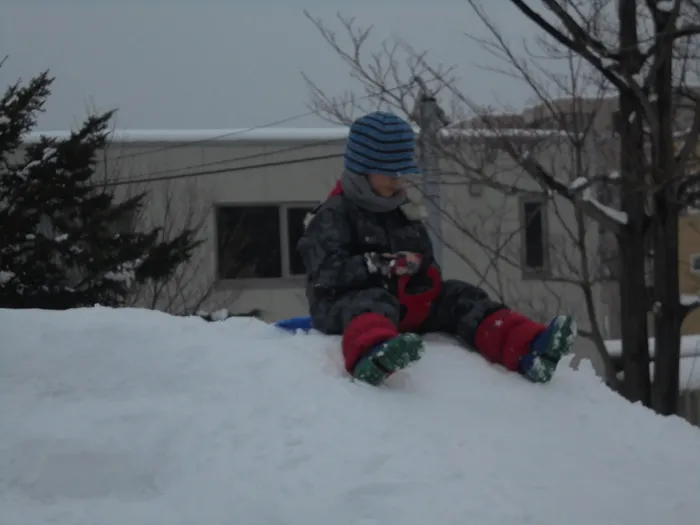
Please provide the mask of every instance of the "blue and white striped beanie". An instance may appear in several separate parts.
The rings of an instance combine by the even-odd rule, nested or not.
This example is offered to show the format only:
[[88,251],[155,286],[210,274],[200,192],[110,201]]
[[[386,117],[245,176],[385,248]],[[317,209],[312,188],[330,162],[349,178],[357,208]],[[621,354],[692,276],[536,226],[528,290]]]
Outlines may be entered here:
[[356,119],[351,125],[345,151],[344,160],[345,169],[353,173],[364,175],[373,173],[398,177],[402,175],[419,174],[420,170],[415,161],[415,134],[409,123],[392,113],[376,111]]

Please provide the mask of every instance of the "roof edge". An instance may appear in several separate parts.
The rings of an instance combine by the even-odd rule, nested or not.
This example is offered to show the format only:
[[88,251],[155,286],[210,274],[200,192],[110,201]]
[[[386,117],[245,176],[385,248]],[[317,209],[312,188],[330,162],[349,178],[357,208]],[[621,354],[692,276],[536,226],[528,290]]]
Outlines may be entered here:
[[[110,141],[121,143],[219,143],[242,142],[252,143],[289,142],[326,142],[343,141],[347,139],[349,127],[311,128],[262,127],[257,128],[223,129],[116,129],[110,132]],[[500,129],[496,130],[480,129],[444,129],[440,131],[441,138],[494,138],[498,137],[507,138],[521,137],[542,138],[565,135],[566,133],[558,130],[528,129]],[[27,144],[36,143],[43,137],[60,140],[70,137],[71,130],[49,130],[32,132],[26,135],[23,142]],[[418,135],[420,128],[414,128]]]

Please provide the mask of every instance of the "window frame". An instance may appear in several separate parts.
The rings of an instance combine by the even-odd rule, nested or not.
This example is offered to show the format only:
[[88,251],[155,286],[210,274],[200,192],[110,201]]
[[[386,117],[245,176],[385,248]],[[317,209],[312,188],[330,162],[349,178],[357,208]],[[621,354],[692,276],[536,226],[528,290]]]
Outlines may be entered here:
[[611,133],[614,135],[620,135],[623,124],[622,122],[621,111],[618,109],[615,110],[610,113],[611,117]]
[[[544,280],[551,276],[550,245],[550,229],[548,207],[548,199],[546,195],[539,193],[520,195],[518,200],[519,214],[520,236],[520,257],[521,275],[523,280]],[[536,203],[541,205],[542,229],[543,263],[542,268],[530,268],[527,264],[527,221],[525,205],[530,203]]]
[[691,253],[689,257],[689,265],[690,273],[695,274],[699,274],[700,272],[700,268],[696,269],[694,267],[694,261],[699,260],[700,260],[700,253]]
[[[295,287],[302,286],[305,280],[305,275],[291,275],[290,270],[290,250],[289,235],[288,208],[308,208],[312,209],[318,206],[318,201],[288,201],[284,202],[270,201],[260,201],[238,202],[222,201],[213,203],[212,208],[214,275],[217,288],[258,288],[256,289]],[[280,235],[279,241],[281,257],[281,277],[263,278],[258,277],[248,278],[225,279],[220,277],[219,268],[219,224],[217,218],[219,211],[226,208],[256,208],[259,207],[275,207],[279,211],[278,215]]]

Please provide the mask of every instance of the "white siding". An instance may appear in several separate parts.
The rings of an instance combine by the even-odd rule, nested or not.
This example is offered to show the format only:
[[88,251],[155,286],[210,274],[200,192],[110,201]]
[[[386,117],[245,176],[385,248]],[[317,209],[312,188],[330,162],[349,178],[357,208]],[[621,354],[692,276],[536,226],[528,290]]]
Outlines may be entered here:
[[[575,315],[582,330],[590,330],[590,324],[581,287],[575,283],[582,280],[581,250],[575,245],[578,239],[574,205],[562,197],[550,197],[547,208],[548,248],[551,273],[543,278],[524,276],[522,261],[523,218],[520,204],[523,194],[508,195],[502,188],[514,186],[531,193],[532,198],[546,198],[538,184],[504,152],[499,152],[486,163],[478,162],[479,150],[472,155],[443,162],[444,183],[441,194],[446,217],[442,227],[446,246],[443,256],[445,275],[450,278],[463,279],[485,287],[487,291],[523,313],[544,322],[557,313],[569,313]],[[575,150],[563,140],[552,140],[538,145],[536,158],[563,183],[573,182],[580,174],[592,173],[595,167],[588,159],[575,167]],[[584,241],[590,262],[587,269],[596,271],[597,231],[594,221],[586,220]],[[590,341],[579,337],[576,350],[579,356],[589,358],[597,370],[602,371],[602,363]],[[474,197],[470,192],[471,181],[482,181],[484,186],[480,194]],[[596,309],[599,313],[601,305],[597,288],[594,294]]]
[[[230,204],[314,203],[324,199],[341,173],[345,130],[267,130],[257,133],[243,130],[202,132],[119,132],[106,152],[103,173],[110,179],[142,181],[116,187],[119,197],[149,189],[148,206],[141,218],[144,224],[160,225],[166,222],[174,233],[190,222],[203,223],[202,236],[204,243],[172,285],[158,296],[157,307],[176,312],[196,306],[196,300],[211,288],[212,292],[199,307],[208,312],[222,307],[241,312],[259,308],[268,321],[307,313],[302,277],[275,279],[217,281],[215,207]],[[465,161],[457,171],[453,163],[442,161],[442,170],[447,173],[442,188],[442,200],[449,217],[443,221],[444,240],[451,247],[443,252],[444,275],[480,284],[512,306],[543,321],[558,311],[570,312],[578,316],[585,330],[587,321],[580,289],[571,285],[522,279],[520,265],[520,210],[517,196],[504,196],[503,192],[486,187],[479,197],[471,196],[464,169]],[[554,260],[573,258],[567,244],[561,240],[573,224],[573,207],[557,198],[547,212]],[[538,190],[531,178],[502,153],[492,166],[484,168],[477,159],[467,157],[467,165],[480,172],[486,169],[491,180]],[[555,172],[571,174],[571,152],[562,150],[561,141],[555,141],[539,153],[539,159]],[[290,161],[326,155],[335,157],[323,160],[245,169],[241,167]],[[546,133],[537,132],[533,135],[518,133],[524,141],[541,140]],[[507,260],[492,257],[488,251],[499,245]],[[580,355],[594,355],[583,341],[578,348]],[[153,307],[153,297],[141,297],[139,304]],[[595,243],[595,227],[585,240],[592,247]],[[578,271],[575,262],[568,268],[569,278]],[[473,240],[461,232],[465,227],[477,237]],[[217,172],[194,176],[198,172]]]
[[[204,242],[195,255],[189,268],[182,268],[182,281],[162,296],[158,307],[179,311],[183,308],[190,308],[213,285],[213,291],[200,308],[208,312],[225,306],[234,311],[246,311],[257,308],[261,309],[266,319],[273,320],[306,312],[302,278],[216,280],[217,264],[215,210],[217,206],[296,203],[312,205],[326,197],[342,169],[343,142],[321,145],[306,142],[278,140],[271,144],[258,141],[209,142],[191,145],[179,143],[143,143],[133,142],[110,145],[106,165],[114,178],[139,180],[218,171],[200,176],[186,176],[169,180],[117,186],[118,195],[124,196],[135,191],[150,190],[149,207],[142,218],[144,224],[162,224],[167,215],[170,227],[176,233],[190,221],[203,221],[202,238]],[[330,159],[250,169],[239,169],[246,166],[271,164],[329,155],[339,155]],[[177,297],[176,289],[185,286],[183,297]],[[170,304],[170,298],[176,296],[175,302]]]

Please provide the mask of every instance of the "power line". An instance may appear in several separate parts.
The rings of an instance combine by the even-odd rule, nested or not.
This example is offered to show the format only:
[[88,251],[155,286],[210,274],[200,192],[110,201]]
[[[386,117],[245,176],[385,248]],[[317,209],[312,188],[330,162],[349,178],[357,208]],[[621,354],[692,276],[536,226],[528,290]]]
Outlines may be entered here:
[[296,120],[312,115],[316,112],[311,111],[289,117],[265,124],[248,128],[239,129],[216,135],[209,137],[184,141],[176,144],[128,154],[119,155],[113,160],[117,160],[140,157],[144,155],[158,153],[164,151],[168,151],[190,146],[205,142],[214,141],[260,129],[264,129]]
[[[175,168],[149,172],[150,176],[157,175],[149,180],[165,180],[180,171],[249,160],[256,158],[272,156],[277,154],[289,152],[298,151],[312,147],[330,145],[339,141],[339,139],[331,139],[327,140],[310,142],[302,145],[296,145],[269,152],[263,152],[224,159]],[[177,148],[191,145],[199,142],[213,140],[210,138],[176,144],[172,146],[143,152],[139,152],[136,154],[148,154]],[[143,179],[136,178],[134,179],[125,179],[112,181],[109,185],[121,185],[133,182],[139,182]],[[232,134],[244,133],[254,129],[261,129],[266,126],[261,126],[257,128],[250,128],[229,133]],[[412,84],[409,83],[386,90],[390,91],[402,88]],[[217,170],[214,173],[219,173],[229,171],[237,171],[232,168]],[[117,161],[122,158],[127,158],[128,155],[116,156],[113,160]],[[189,176],[186,173],[174,178],[179,178]],[[367,95],[358,99],[368,98],[374,95]],[[284,120],[290,120],[298,117],[291,117]],[[228,135],[224,134],[219,136],[221,137]],[[314,113],[312,112],[300,116]]]
[[[271,151],[257,153],[238,157],[234,157],[203,163],[199,163],[181,167],[154,171],[149,172],[150,175],[162,176],[175,174],[180,171],[189,170],[241,161],[247,161],[255,158],[273,156],[282,153],[298,151],[313,147],[330,145],[339,141],[339,139],[331,139],[323,141],[311,142],[307,144],[291,146]],[[121,179],[127,182],[128,179]]]
[[[302,113],[265,124],[248,128],[231,131],[210,137],[185,141],[179,143],[150,150],[130,153],[117,156],[113,160],[117,160],[140,157],[144,155],[173,150],[193,145],[200,143],[214,141],[260,129],[265,129],[296,120],[309,116],[315,115],[316,111],[311,110],[304,113]],[[384,90],[389,93],[412,86],[416,82],[413,81]],[[377,96],[376,94],[368,94],[357,98],[356,101],[358,101]]]
[[[95,186],[118,186],[146,182],[153,182],[234,172],[245,170],[317,161],[332,158],[341,158],[343,154],[330,154],[299,159],[264,163],[255,165],[241,166],[194,172],[176,173],[180,171],[249,160],[260,157],[266,157],[282,153],[298,151],[312,147],[328,145],[339,142],[338,138],[322,141],[316,141],[305,144],[288,147],[269,152],[263,152],[176,168],[151,172],[148,177],[117,179],[105,182]],[[305,113],[279,120],[265,125],[228,132],[217,136],[181,142],[171,146],[121,155],[110,160],[114,161],[171,150],[217,139],[244,133],[257,129],[262,129],[314,114],[314,110]],[[413,83],[406,83],[387,90],[389,92],[409,86]],[[369,94],[356,99],[361,100],[377,95]]]
[[158,182],[163,181],[220,174],[257,169],[310,162],[344,157],[344,153],[338,153],[307,157],[273,162],[271,162],[227,168],[222,168],[198,172],[192,172],[165,176],[128,179],[108,181],[98,184],[91,185],[92,188],[111,187],[129,184]]

